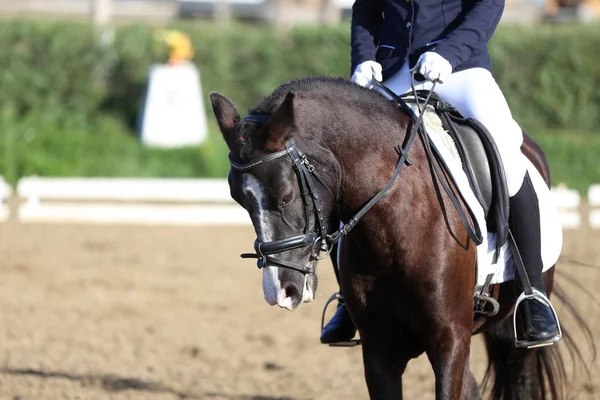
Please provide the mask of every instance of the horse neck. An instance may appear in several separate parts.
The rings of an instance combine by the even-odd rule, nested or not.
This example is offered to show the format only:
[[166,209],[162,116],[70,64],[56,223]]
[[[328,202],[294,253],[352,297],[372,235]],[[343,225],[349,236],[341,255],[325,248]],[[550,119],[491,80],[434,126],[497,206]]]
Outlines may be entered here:
[[[344,126],[338,126],[337,131],[324,135],[327,145],[331,150],[340,166],[341,172],[341,191],[344,195],[344,201],[347,206],[345,210],[340,210],[342,219],[349,217],[388,184],[400,157],[395,147],[404,143],[409,117],[394,108],[392,115],[364,115],[356,114],[349,118],[343,119]],[[380,203],[385,203],[391,198],[400,201],[415,190],[413,186],[423,181],[414,175],[423,176],[423,167],[427,165],[423,150],[417,139],[410,150],[411,157],[422,161],[420,167],[404,167],[392,188]],[[404,190],[398,191],[399,186]]]
[[[353,255],[372,263],[371,254],[379,254],[378,261],[383,264],[409,264],[419,259],[423,241],[427,241],[432,229],[440,220],[440,209],[434,189],[428,161],[420,139],[417,138],[409,150],[409,155],[412,165],[404,165],[389,191],[361,218],[359,223],[346,239],[353,250]],[[388,184],[398,163],[399,155],[395,146],[404,144],[409,118],[379,120],[366,117],[364,123],[354,124],[346,135],[340,134],[330,142],[342,170],[342,189],[345,205],[337,210],[337,216],[343,221],[347,221]]]

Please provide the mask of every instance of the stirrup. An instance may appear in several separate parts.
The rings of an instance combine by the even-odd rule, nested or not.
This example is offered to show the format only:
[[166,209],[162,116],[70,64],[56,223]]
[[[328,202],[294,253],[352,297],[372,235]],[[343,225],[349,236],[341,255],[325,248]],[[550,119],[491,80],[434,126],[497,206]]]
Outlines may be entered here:
[[[336,300],[340,300],[343,301],[343,298],[339,292],[336,292],[328,299],[324,306],[322,314],[321,323],[321,333],[325,326],[325,317],[326,311],[330,303]],[[352,347],[357,346],[361,344],[361,339],[352,339],[354,340],[332,343],[328,343],[328,346],[333,347]]]
[[474,295],[475,299],[474,313],[483,315],[487,317],[492,317],[499,313],[500,305],[497,300],[490,296],[485,294],[479,294],[477,293]]
[[[528,295],[523,292],[518,298],[514,306],[513,321],[515,347],[520,348],[534,348],[552,345],[562,339],[562,332],[559,320],[556,312],[546,295],[536,289],[532,288],[532,293]],[[519,304],[528,299],[533,299],[547,305],[551,310],[559,333],[554,337],[542,342],[536,341],[519,340],[517,331],[516,316]]]

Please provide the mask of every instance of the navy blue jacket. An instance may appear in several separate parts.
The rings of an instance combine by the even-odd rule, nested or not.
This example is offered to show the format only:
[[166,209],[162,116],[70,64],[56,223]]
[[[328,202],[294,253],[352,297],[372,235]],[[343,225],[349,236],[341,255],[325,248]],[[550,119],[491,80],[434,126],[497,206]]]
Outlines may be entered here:
[[353,6],[351,28],[351,74],[361,62],[372,60],[379,62],[383,68],[383,78],[387,79],[401,68],[404,62],[408,59],[410,68],[414,67],[420,55],[426,51],[434,51],[449,61],[453,68],[453,72],[475,67],[491,69],[487,44],[495,30],[504,10],[504,0],[356,0]]

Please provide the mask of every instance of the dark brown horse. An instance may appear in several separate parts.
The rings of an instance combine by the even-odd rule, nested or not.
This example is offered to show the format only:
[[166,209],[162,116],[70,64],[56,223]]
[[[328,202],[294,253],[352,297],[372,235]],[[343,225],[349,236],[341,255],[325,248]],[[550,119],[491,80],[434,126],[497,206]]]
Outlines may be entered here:
[[[521,399],[559,398],[564,388],[564,369],[557,346],[534,349],[518,349],[514,347],[510,315],[518,293],[516,283],[510,282],[493,287],[492,294],[501,304],[500,312],[492,318],[475,317],[473,307],[476,255],[475,248],[448,197],[442,193],[446,214],[442,213],[423,142],[417,139],[409,150],[412,164],[404,167],[386,194],[353,226],[352,217],[389,183],[399,158],[396,146],[405,142],[412,121],[409,116],[376,92],[362,88],[343,79],[323,78],[304,78],[284,84],[263,100],[243,120],[230,100],[220,94],[211,93],[212,106],[221,131],[230,151],[231,168],[229,178],[232,197],[248,211],[256,231],[255,251],[263,268],[263,290],[267,302],[292,310],[304,302],[313,300],[317,286],[316,264],[323,250],[321,240],[338,229],[340,220],[353,229],[342,239],[340,246],[340,283],[348,309],[360,333],[367,386],[372,399],[402,399],[402,376],[409,360],[426,352],[436,377],[436,399],[480,398],[479,389],[468,368],[472,334],[484,332],[490,363],[489,372],[496,372],[493,387],[494,398]],[[550,185],[549,171],[541,149],[527,137],[523,150]],[[554,267],[545,274],[546,292],[552,292]]]

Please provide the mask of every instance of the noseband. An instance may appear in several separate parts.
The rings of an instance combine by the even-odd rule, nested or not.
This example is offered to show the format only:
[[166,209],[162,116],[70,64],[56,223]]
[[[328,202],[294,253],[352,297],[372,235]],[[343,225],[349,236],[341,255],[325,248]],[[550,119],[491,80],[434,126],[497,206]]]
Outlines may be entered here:
[[[258,158],[247,164],[238,164],[229,158],[232,169],[243,172],[248,171],[258,166],[288,155],[297,175],[304,207],[305,225],[303,234],[284,239],[264,242],[257,239],[254,244],[255,254],[251,253],[242,254],[242,258],[258,258],[257,265],[259,269],[270,265],[295,270],[304,274],[315,273],[315,267],[306,266],[275,258],[274,255],[291,250],[311,246],[311,255],[309,261],[324,259],[331,251],[331,247],[327,242],[327,233],[320,199],[314,183],[313,176],[326,188],[328,187],[318,175],[306,156],[301,153],[292,139],[285,144],[287,149]],[[316,213],[317,232],[309,232],[310,220],[310,206],[311,202]],[[258,118],[252,114],[244,119],[253,122],[262,122],[262,115]],[[326,251],[325,256],[319,256],[320,251]]]

